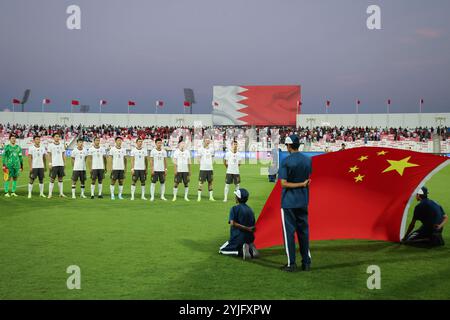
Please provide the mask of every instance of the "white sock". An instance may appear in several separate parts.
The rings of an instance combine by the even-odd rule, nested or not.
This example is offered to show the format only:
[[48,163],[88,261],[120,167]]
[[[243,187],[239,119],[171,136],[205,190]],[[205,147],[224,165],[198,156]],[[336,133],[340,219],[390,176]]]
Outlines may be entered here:
[[102,184],[99,183],[98,186],[98,190],[99,196],[102,195]]
[[115,189],[115,185],[110,185],[110,192],[112,197],[114,197]]
[[173,188],[173,195],[175,199],[177,196],[178,188]]
[[141,198],[144,198],[145,196],[145,186],[141,186]]
[[224,193],[224,198],[227,199],[229,191],[230,184],[229,186],[229,184],[225,184]]
[[135,190],[136,190],[136,186],[135,185],[131,185],[131,197],[134,198]]
[[58,182],[59,192],[61,194],[63,194],[63,182]]
[[210,198],[213,198],[213,191],[211,191],[213,190],[209,191],[209,194]]
[[52,194],[54,186],[54,183],[51,183],[50,181],[49,186],[49,195],[53,195]]
[[92,183],[90,188],[91,192],[91,196],[94,196],[95,192],[95,185],[93,184]]
[[123,196],[122,195],[123,189],[123,185],[119,185],[118,190],[119,188],[119,197]]
[[160,187],[161,196],[163,199],[165,192],[165,184],[161,184]]
[[76,192],[75,186],[72,186],[72,197],[75,197],[75,190]]
[[240,189],[240,185],[238,184],[236,185],[235,186],[235,191],[239,190]]
[[187,198],[189,193],[189,189],[190,188],[186,187],[184,193],[184,197]]
[[43,194],[44,192],[44,184],[43,183],[41,184],[40,182],[39,187],[40,194]]
[[156,184],[155,183],[151,183],[150,190],[151,199],[152,198],[154,198],[155,188]]
[[28,184],[28,191],[29,195],[31,195],[33,186],[32,184]]
[[81,188],[81,194],[83,197],[85,192],[85,188],[83,185]]
[[202,191],[198,190],[198,197],[200,200],[202,192]]

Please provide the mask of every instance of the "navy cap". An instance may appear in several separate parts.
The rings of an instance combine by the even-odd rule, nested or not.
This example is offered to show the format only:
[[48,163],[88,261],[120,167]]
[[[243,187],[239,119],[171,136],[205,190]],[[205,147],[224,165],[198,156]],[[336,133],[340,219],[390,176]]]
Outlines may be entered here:
[[300,142],[298,136],[294,134],[289,136],[285,139],[285,144],[290,144],[299,145]]
[[424,186],[416,193],[419,195],[429,196],[428,195],[428,189]]
[[249,196],[249,192],[245,189],[243,188],[241,188],[237,190],[233,193],[240,199],[243,200],[247,200]]

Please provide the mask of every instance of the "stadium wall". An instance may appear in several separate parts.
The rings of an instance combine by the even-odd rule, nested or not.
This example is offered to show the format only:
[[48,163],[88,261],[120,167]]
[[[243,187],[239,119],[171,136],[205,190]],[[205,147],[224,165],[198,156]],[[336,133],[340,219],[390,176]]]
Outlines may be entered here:
[[430,127],[445,126],[450,127],[450,113],[392,113],[390,114],[303,114],[297,115],[297,126],[304,127],[327,126],[342,126],[346,127],[350,126],[377,127],[407,127],[411,128],[422,127]]
[[74,125],[93,125],[108,124],[122,126],[212,126],[212,116],[209,114],[124,114],[102,113],[60,113],[38,112],[0,112],[0,124],[15,123],[30,125],[36,124],[45,125],[53,125],[57,124]]

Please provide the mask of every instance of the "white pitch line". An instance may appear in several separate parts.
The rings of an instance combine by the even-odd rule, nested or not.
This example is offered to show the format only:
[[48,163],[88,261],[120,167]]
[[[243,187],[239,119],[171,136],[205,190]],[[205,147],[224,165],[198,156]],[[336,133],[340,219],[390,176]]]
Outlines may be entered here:
[[[28,184],[24,185],[19,185],[15,187],[17,188],[21,188],[28,187]],[[70,179],[63,179],[63,183],[65,181],[71,181],[71,177]],[[0,188],[0,191],[4,191],[4,187],[2,188]],[[46,184],[44,181],[44,185]],[[34,179],[37,180],[39,179]],[[55,183],[57,182],[56,180]]]

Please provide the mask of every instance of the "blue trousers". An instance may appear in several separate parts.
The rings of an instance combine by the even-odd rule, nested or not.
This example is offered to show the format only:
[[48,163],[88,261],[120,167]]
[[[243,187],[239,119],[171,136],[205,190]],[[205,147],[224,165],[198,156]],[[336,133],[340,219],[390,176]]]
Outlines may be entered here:
[[307,208],[282,208],[281,211],[284,243],[288,260],[288,266],[292,265],[296,263],[295,244],[295,233],[297,233],[298,240],[300,248],[300,253],[302,257],[302,265],[311,265],[311,258],[309,248],[309,234],[308,215]]

